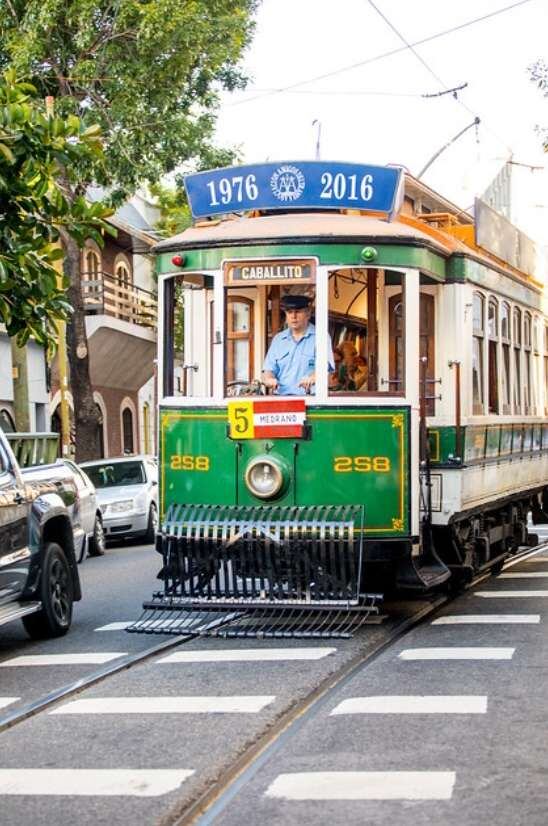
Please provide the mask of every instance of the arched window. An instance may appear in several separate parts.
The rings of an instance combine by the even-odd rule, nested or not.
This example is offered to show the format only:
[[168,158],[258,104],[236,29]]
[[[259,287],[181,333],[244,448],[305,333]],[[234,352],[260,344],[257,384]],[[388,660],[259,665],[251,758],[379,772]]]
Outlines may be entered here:
[[127,287],[132,286],[132,277],[130,268],[128,264],[125,260],[120,260],[116,263],[115,270],[115,275],[116,279],[120,285]]
[[99,404],[96,403],[95,406],[97,411],[98,417],[97,427],[96,432],[96,443],[99,453],[99,458],[104,458],[105,454],[104,443],[104,424],[103,413],[102,409]]
[[513,395],[513,410],[514,414],[518,414],[522,412],[522,404],[521,381],[522,376],[521,365],[522,324],[522,316],[521,312],[518,308],[514,308],[513,315],[513,334],[512,338],[514,358]]
[[480,414],[484,413],[484,358],[483,352],[485,329],[485,300],[482,294],[478,293],[474,293],[473,298],[473,342],[472,365],[472,390],[473,414]]
[[123,453],[126,455],[130,455],[134,453],[134,434],[133,415],[132,411],[129,407],[125,407],[122,412],[122,441]]
[[488,321],[487,325],[488,333],[488,407],[489,413],[499,413],[498,385],[498,347],[499,335],[498,302],[494,299],[490,299],[488,305]]
[[250,382],[253,378],[253,303],[250,299],[239,296],[229,296],[227,304],[227,382],[234,381]]
[[82,274],[85,280],[97,280],[101,269],[101,261],[99,253],[94,249],[87,247],[84,250],[84,265]]
[[0,428],[6,433],[15,432],[16,429],[14,420],[11,414],[7,409],[4,408],[0,410]]
[[502,351],[501,390],[502,411],[504,415],[511,413],[510,374],[510,348],[511,344],[510,315],[510,305],[504,301],[501,306],[500,323],[500,332]]

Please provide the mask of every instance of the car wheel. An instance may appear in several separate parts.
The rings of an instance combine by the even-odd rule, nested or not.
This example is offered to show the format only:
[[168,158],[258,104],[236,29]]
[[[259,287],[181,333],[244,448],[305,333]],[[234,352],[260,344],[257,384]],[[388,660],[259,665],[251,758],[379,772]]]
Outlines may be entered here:
[[152,543],[155,541],[156,534],[158,527],[158,516],[156,507],[154,503],[151,503],[149,511],[148,523],[147,530],[145,536],[145,541]]
[[29,636],[34,639],[39,639],[63,636],[69,630],[72,620],[73,598],[73,582],[67,559],[63,550],[57,543],[50,542],[46,546],[44,553],[40,582],[38,593],[42,603],[42,609],[37,613],[24,617],[22,621]]
[[98,512],[95,517],[93,534],[89,541],[88,554],[92,557],[100,556],[104,555],[106,548],[106,543],[102,520]]

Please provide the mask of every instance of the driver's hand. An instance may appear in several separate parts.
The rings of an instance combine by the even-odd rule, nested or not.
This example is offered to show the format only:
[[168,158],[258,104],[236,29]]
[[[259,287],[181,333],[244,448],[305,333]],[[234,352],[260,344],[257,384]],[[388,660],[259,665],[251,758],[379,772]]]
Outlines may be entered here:
[[306,393],[311,393],[312,387],[315,383],[315,374],[311,374],[304,377],[299,381],[299,386],[304,388]]
[[278,386],[278,381],[275,377],[271,376],[263,376],[263,384],[269,389],[273,391],[277,390]]

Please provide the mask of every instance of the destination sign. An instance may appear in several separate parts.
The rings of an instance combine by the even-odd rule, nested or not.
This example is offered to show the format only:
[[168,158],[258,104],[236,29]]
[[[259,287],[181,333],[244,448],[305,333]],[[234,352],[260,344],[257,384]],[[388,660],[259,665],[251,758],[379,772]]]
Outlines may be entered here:
[[231,284],[268,282],[269,283],[282,283],[286,281],[296,281],[306,283],[314,280],[315,269],[314,262],[308,261],[263,261],[257,262],[241,262],[227,265],[227,283]]
[[219,169],[190,175],[185,178],[185,186],[192,213],[195,218],[253,210],[354,209],[362,211],[389,213],[390,217],[400,208],[403,195],[403,170],[399,167],[384,167],[349,163],[314,161],[288,161]]

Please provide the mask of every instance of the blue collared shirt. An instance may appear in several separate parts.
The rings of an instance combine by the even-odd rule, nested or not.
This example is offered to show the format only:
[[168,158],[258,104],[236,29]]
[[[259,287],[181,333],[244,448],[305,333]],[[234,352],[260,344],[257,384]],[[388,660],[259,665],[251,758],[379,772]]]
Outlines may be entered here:
[[[263,371],[271,371],[279,383],[278,393],[284,395],[305,395],[305,388],[298,386],[301,380],[315,371],[316,363],[316,337],[314,325],[309,324],[302,338],[297,341],[293,338],[290,329],[285,329],[274,336],[263,364]],[[332,370],[333,357],[330,353],[330,360],[329,369]],[[332,349],[329,345],[329,354]]]

